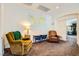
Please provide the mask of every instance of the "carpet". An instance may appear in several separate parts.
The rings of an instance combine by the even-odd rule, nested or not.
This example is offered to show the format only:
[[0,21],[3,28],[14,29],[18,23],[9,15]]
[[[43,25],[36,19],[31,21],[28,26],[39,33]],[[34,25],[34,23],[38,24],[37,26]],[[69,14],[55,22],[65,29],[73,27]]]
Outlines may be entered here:
[[[29,52],[26,56],[75,56],[79,55],[79,48],[77,44],[70,44],[69,42],[61,41],[58,43],[52,43],[45,41],[44,42],[36,43],[33,44],[33,46]],[[6,50],[5,48],[4,55],[5,56],[13,56],[10,51],[10,49]]]

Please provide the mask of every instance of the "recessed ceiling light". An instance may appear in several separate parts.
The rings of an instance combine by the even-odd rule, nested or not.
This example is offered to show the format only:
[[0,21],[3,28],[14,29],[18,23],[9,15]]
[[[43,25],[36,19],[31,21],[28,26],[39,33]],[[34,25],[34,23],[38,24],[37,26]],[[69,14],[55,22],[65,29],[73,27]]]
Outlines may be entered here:
[[61,7],[57,6],[56,5],[56,9],[59,9]]

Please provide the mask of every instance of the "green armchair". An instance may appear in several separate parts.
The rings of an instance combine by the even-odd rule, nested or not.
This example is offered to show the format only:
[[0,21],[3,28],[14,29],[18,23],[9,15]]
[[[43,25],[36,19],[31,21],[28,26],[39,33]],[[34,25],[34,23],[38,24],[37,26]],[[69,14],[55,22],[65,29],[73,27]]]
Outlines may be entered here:
[[32,42],[29,38],[29,40],[22,40],[25,38],[22,38],[21,33],[18,31],[14,31],[16,32],[10,32],[6,34],[6,36],[10,45],[10,49],[12,54],[17,55],[24,55],[28,53],[32,46]]

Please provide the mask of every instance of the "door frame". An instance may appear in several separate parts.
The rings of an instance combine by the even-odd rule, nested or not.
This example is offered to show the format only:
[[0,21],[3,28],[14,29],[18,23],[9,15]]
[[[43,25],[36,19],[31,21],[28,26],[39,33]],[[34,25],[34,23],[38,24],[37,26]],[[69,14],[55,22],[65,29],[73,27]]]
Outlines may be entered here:
[[[64,22],[65,21],[66,22],[66,20],[68,20],[69,18],[76,18],[77,19],[77,26],[76,29],[77,29],[77,43],[79,45],[79,39],[78,38],[79,38],[79,13],[72,13],[72,14],[67,14],[63,16],[56,19],[55,21],[55,29],[57,32],[61,32],[61,28],[62,26],[58,27],[59,26],[60,23],[59,23],[61,21],[62,22],[63,21]],[[64,32],[64,37],[63,37],[66,42],[67,40],[65,40],[66,39],[66,24],[62,23],[62,25],[65,25],[65,27],[64,30],[62,31],[63,33],[62,34],[61,33],[58,34],[62,36]],[[59,31],[60,28],[60,31]],[[57,26],[57,25],[59,25]],[[65,31],[65,32],[64,31]],[[65,38],[64,37],[65,37]],[[62,39],[63,40],[63,39]]]

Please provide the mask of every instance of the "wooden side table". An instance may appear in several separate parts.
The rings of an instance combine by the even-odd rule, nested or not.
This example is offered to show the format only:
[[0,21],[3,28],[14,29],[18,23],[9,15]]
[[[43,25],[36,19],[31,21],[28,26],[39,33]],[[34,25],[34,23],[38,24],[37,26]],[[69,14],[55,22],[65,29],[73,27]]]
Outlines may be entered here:
[[30,39],[30,35],[25,35],[23,39],[24,40],[29,40]]

